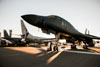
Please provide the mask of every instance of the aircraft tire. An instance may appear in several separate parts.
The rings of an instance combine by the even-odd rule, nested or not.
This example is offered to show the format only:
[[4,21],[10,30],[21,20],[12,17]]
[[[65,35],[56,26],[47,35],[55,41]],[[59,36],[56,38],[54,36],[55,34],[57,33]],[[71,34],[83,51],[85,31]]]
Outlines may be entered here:
[[71,45],[71,49],[76,49],[76,45]]
[[56,50],[55,45],[53,49],[55,52]]
[[88,49],[88,46],[87,45],[83,45],[84,50],[85,49]]
[[54,46],[53,50],[56,51],[58,51],[58,47],[56,46]]

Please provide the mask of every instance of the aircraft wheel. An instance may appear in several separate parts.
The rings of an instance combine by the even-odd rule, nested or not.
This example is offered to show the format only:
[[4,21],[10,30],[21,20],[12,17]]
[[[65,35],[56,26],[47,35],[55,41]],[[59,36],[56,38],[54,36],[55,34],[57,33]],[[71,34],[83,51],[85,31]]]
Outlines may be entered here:
[[56,51],[56,46],[54,46],[53,50]]
[[85,49],[88,49],[88,46],[87,45],[83,45],[84,50]]
[[76,49],[76,45],[71,45],[71,49]]
[[57,50],[58,52],[58,47],[56,46],[55,45],[53,49],[54,49],[55,52]]

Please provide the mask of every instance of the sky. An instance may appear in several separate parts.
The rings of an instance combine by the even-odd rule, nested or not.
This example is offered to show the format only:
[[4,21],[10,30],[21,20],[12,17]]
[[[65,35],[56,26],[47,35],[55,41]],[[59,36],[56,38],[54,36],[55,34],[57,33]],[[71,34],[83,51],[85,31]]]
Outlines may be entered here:
[[[46,16],[51,15],[57,15],[62,17],[71,23],[76,29],[82,33],[84,33],[86,28],[89,30],[91,35],[93,35],[100,36],[100,0],[0,0],[0,31],[2,34],[3,37],[3,30],[5,29],[9,31],[11,28],[13,31],[13,37],[15,33],[16,34],[21,34],[21,27],[20,20],[22,19],[21,16],[21,15],[28,14],[34,14]],[[36,35],[34,36],[49,37],[47,38],[51,37],[55,37],[54,36],[53,34],[49,35],[42,33],[40,29],[36,27],[31,25],[24,21],[26,26],[31,34]]]

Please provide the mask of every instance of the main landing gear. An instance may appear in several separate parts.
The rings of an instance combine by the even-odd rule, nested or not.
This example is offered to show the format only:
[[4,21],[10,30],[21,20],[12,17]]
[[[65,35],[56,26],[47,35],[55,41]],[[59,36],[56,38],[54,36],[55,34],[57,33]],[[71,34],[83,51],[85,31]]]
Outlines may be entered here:
[[[58,51],[58,42],[60,37],[60,33],[56,34],[55,38],[56,37],[55,42],[54,46],[55,45],[53,48],[54,51]],[[47,51],[52,51],[52,42],[51,44],[49,43],[48,42],[48,47]]]
[[83,45],[84,50],[85,49],[88,49],[88,46],[87,45]]
[[83,41],[85,45],[83,45],[84,50],[85,49],[88,49],[87,43],[84,41]]
[[58,47],[56,43],[56,47],[55,45],[53,48],[54,51],[58,51]]
[[74,42],[72,46],[71,44],[71,49],[76,49],[76,46]]
[[58,51],[58,47],[56,43],[55,47],[54,45],[52,49],[52,43],[49,42],[47,51],[53,51],[51,50]]
[[71,45],[71,49],[76,49],[76,45]]

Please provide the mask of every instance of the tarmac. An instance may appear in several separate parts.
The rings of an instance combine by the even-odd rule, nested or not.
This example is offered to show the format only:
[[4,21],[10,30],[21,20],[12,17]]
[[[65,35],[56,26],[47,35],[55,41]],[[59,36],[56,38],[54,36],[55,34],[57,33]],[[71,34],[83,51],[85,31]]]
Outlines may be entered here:
[[83,51],[79,50],[66,50],[57,52],[55,51],[46,51],[47,47],[0,47],[0,67],[100,67],[100,49],[98,48],[94,48],[98,50],[97,51],[93,50],[94,51],[88,50]]

